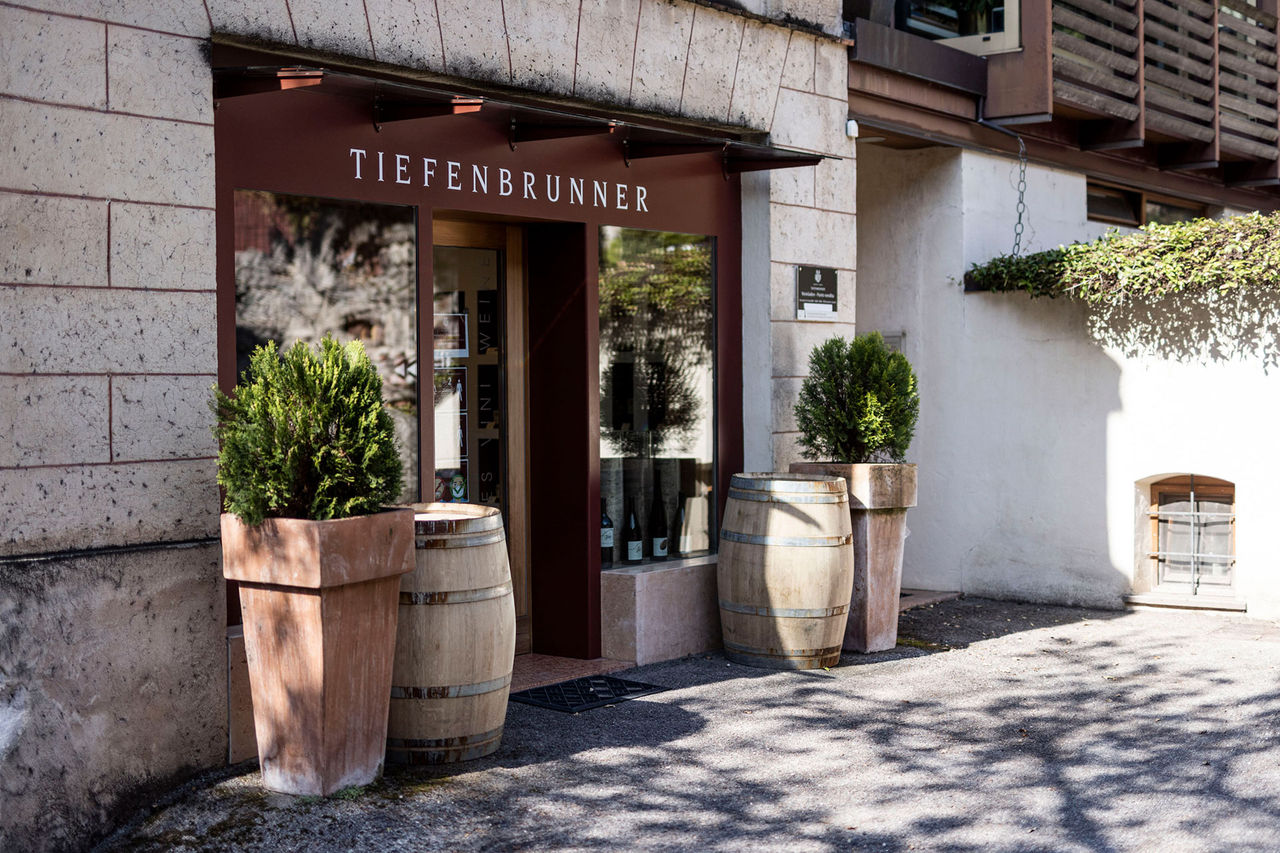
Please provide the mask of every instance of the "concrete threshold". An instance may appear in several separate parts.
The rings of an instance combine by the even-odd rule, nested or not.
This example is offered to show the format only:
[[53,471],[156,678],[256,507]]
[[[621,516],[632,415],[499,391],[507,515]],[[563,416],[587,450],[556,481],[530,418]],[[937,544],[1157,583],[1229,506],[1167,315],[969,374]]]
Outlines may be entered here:
[[634,667],[634,661],[621,661],[602,658],[591,660],[579,659],[532,653],[515,656],[510,692],[516,692],[591,675],[602,675]]

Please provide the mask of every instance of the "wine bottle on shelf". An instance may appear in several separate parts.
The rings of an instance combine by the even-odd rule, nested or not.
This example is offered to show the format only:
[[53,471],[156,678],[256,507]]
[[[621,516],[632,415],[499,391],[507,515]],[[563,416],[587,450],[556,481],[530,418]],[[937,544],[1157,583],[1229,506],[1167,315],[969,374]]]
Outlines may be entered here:
[[627,501],[627,519],[624,534],[624,541],[626,552],[625,557],[626,563],[639,563],[643,561],[643,538],[637,519],[635,505],[635,498],[629,497]]
[[655,471],[653,503],[649,515],[649,535],[651,542],[651,555],[654,560],[666,560],[668,555],[668,522],[665,509],[665,504],[662,497],[661,480]]
[[600,529],[601,569],[611,568],[613,561],[615,532],[613,523],[607,512],[605,499],[602,497],[600,501]]
[[691,549],[690,538],[686,530],[686,496],[682,493],[678,493],[674,530],[671,539],[673,555],[687,556]]

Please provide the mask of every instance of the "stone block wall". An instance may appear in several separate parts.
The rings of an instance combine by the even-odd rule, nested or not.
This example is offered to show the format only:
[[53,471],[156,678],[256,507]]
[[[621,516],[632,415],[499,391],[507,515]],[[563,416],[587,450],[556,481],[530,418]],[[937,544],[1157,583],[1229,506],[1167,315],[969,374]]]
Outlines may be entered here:
[[[0,850],[81,849],[147,794],[190,772],[220,763],[226,751],[225,598],[215,542],[218,501],[207,398],[216,378],[213,117],[207,56],[208,18],[201,3],[69,2],[0,5],[0,127],[4,127],[5,155],[0,161],[0,450],[0,806]],[[155,548],[153,544],[186,540],[205,544]]]
[[[743,258],[745,400],[770,400],[770,406],[746,406],[744,426],[747,470],[784,470],[799,457],[793,410],[813,346],[834,335],[850,337],[855,333],[854,299],[856,268],[856,149],[847,116],[847,49],[835,39],[792,32],[770,125],[772,143],[830,156],[816,167],[779,170],[750,176],[744,181]],[[799,265],[836,268],[839,283],[837,319],[832,323],[796,319],[796,273]],[[752,346],[752,342],[768,342],[768,349]]]
[[214,448],[205,401],[215,377],[212,113],[205,42],[192,34],[192,18],[120,14],[125,23],[69,16],[50,3],[50,13],[0,5],[0,120],[10,144],[0,163],[0,326],[7,330],[8,345],[0,349],[0,434],[12,437],[0,450],[0,556],[209,537],[216,531],[217,491],[212,485]]

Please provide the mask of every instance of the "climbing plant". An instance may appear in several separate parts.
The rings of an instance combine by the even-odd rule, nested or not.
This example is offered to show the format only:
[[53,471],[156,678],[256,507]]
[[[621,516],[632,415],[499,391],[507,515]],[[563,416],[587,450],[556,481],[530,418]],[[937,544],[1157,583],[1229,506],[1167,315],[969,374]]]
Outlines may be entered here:
[[1280,290],[1280,213],[1254,213],[1220,220],[1202,219],[1170,224],[1151,224],[1128,234],[1112,232],[1090,243],[1078,243],[1019,257],[1003,255],[971,268],[964,278],[970,289],[994,291],[1024,291],[1034,296],[1070,296],[1095,304],[1118,304],[1137,299],[1156,299],[1182,293],[1223,293],[1265,289]]

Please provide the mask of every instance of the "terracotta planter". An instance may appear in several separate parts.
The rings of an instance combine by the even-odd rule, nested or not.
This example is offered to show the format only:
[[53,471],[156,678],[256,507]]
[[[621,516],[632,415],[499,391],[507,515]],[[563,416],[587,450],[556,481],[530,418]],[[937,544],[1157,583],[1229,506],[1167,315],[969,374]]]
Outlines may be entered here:
[[339,520],[269,519],[251,528],[229,513],[221,516],[224,576],[239,583],[257,743],[264,788],[292,794],[327,795],[349,786],[367,784],[380,776],[384,756],[400,576],[414,569],[413,511],[406,508]]
[[917,503],[917,466],[913,464],[885,464],[791,463],[790,472],[844,477],[848,485],[854,552],[854,576],[853,591],[843,647],[845,651],[868,653],[892,649],[896,645],[906,512]]

